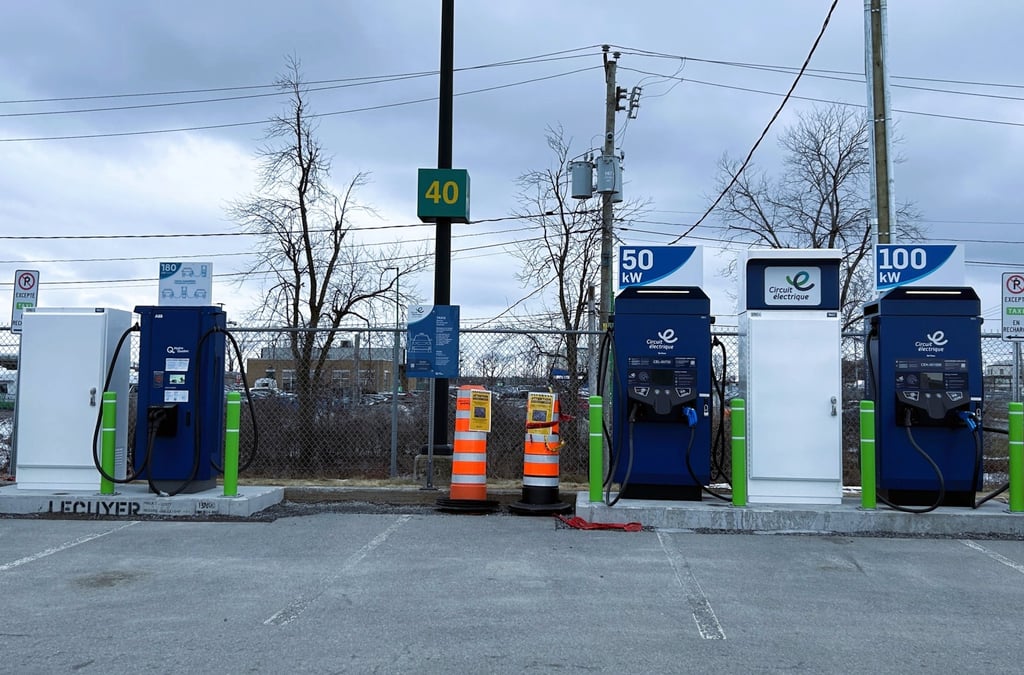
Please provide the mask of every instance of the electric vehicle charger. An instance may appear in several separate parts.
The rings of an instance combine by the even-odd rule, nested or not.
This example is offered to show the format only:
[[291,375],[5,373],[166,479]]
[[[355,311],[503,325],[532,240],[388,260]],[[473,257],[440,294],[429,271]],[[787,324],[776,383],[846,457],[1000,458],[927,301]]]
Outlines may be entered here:
[[[614,506],[629,488],[636,453],[634,428],[640,409],[639,402],[630,401],[626,450],[616,452],[611,431],[606,420],[602,428],[604,440],[611,450],[608,467],[602,485],[605,505]],[[718,423],[712,449],[712,470],[719,481],[731,486],[731,481],[726,466],[728,447],[726,440],[725,425],[727,403],[725,389],[728,357],[725,345],[717,336],[713,336],[711,346],[721,349],[721,366],[722,376],[718,376],[712,362],[711,367],[712,382],[718,397]],[[697,477],[692,461],[692,450],[696,436],[696,427],[699,417],[696,409],[687,405],[683,410],[689,432],[687,444],[683,454],[685,468],[694,485],[700,486],[700,490],[719,500],[730,502],[730,498],[712,490]],[[600,391],[607,391],[608,363],[616,358],[614,335],[614,317],[610,317],[609,327],[602,336],[599,346],[597,383]],[[611,487],[625,454],[626,467],[615,498],[611,497]],[[615,400],[625,400],[617,377],[612,384]]]
[[[918,509],[907,503],[898,503],[884,494],[880,488],[875,490],[878,500],[897,511],[919,514],[931,512],[946,502],[947,496],[946,480],[941,468],[929,452],[924,449],[913,434],[914,420],[914,413],[911,407],[907,406],[904,413],[903,424],[908,443],[925,461],[936,476],[937,489],[934,500]],[[972,476],[972,484],[979,485],[979,477],[983,469],[983,446],[980,435],[982,414],[980,407],[972,411],[961,410],[956,413],[955,419],[960,421],[960,427],[949,427],[953,430],[966,427],[970,431],[975,447]],[[866,360],[867,373],[875,398],[879,397],[881,389],[872,342],[879,339],[878,316],[871,318],[871,327],[867,335]],[[969,505],[975,509],[999,494],[1008,487],[1008,483],[979,500],[972,497]],[[909,497],[904,494],[904,502],[913,502],[920,493],[912,493]],[[944,418],[951,421],[948,413]]]
[[[202,363],[202,355],[205,343],[212,336],[222,332],[234,349],[238,362],[249,411],[253,437],[252,450],[244,462],[240,463],[238,471],[243,472],[253,463],[258,451],[258,430],[251,393],[246,378],[241,352],[233,335],[218,325],[204,332],[197,344],[196,364]],[[201,445],[203,417],[197,415],[193,429],[193,461],[189,476],[173,490],[159,490],[151,478],[149,481],[150,489],[162,496],[174,496],[186,490],[196,478],[201,464]],[[197,402],[197,409],[201,409],[202,396],[205,395],[202,388],[202,378],[196,378],[195,391]],[[215,453],[210,453],[210,466],[217,474],[223,474],[223,465],[217,463]],[[155,439],[156,436],[151,428],[148,435]],[[223,446],[215,449],[223,454]],[[214,395],[224,395],[221,390]]]
[[[880,490],[876,489],[876,498],[886,505],[895,510],[908,513],[923,514],[934,510],[940,506],[945,496],[945,481],[941,469],[931,456],[917,443],[911,432],[912,420],[911,411],[907,409],[905,415],[905,428],[908,441],[911,445],[934,471],[936,475],[938,486],[938,497],[932,504],[920,509],[895,503],[884,496]],[[877,322],[872,322],[872,328],[869,332],[865,350],[866,358],[867,373],[875,393],[879,392],[879,384],[877,375],[874,365],[872,352],[870,345],[872,336],[877,338],[878,333]]]
[[[98,413],[92,440],[94,466],[102,478],[116,484],[125,484],[133,482],[143,475],[147,475],[147,481],[150,491],[161,496],[175,496],[189,487],[198,473],[200,456],[199,449],[200,429],[201,419],[194,426],[194,453],[193,464],[188,477],[176,488],[169,491],[160,489],[147,474],[152,454],[153,446],[163,424],[169,419],[173,409],[166,407],[151,407],[147,412],[147,442],[141,463],[134,461],[129,463],[131,467],[126,472],[125,478],[119,479],[110,475],[104,470],[96,449],[102,422],[102,406]],[[229,331],[216,327],[207,331],[201,338],[197,347],[197,363],[201,362],[200,358],[203,344],[210,335],[217,332],[223,332],[232,345],[239,364],[243,386],[248,404],[253,439],[252,450],[246,460],[239,465],[239,472],[243,472],[251,465],[258,453],[258,428],[251,393],[246,379],[241,351],[234,337]],[[141,330],[141,326],[137,323],[121,335],[116,346],[104,383],[103,392],[108,390],[120,351],[130,334]],[[223,468],[211,457],[211,467],[218,473],[223,474]],[[201,387],[197,378],[196,397],[200,396]],[[139,452],[139,448],[135,446],[134,451]]]
[[[613,427],[611,448],[617,459],[611,480],[620,484],[619,493],[627,499],[701,500],[704,486],[710,483],[713,422],[712,348],[710,298],[697,286],[627,286],[617,296],[613,337],[615,394],[610,421]],[[690,452],[690,467],[686,462],[686,434],[695,433]],[[626,465],[631,451],[632,469],[624,487]],[[694,409],[697,420],[691,425],[686,408]],[[628,450],[630,436],[632,440],[632,451]]]

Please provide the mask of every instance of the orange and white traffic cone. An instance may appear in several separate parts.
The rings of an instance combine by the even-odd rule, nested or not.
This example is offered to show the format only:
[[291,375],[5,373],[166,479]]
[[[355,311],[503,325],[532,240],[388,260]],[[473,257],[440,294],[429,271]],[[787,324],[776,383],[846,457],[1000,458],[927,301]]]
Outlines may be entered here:
[[557,394],[530,394],[531,397],[550,397],[550,416],[539,413],[546,407],[542,401],[536,408],[528,404],[528,416],[538,419],[527,419],[524,446],[524,462],[522,496],[521,500],[509,505],[511,511],[526,515],[546,515],[565,512],[572,507],[559,499],[559,455],[561,444],[559,437],[559,423],[561,419]]
[[487,461],[486,450],[487,432],[470,430],[470,421],[472,416],[471,391],[484,389],[476,385],[464,385],[459,387],[457,394],[451,480],[449,497],[437,499],[436,504],[441,510],[464,512],[477,512],[492,511],[498,509],[498,501],[487,499]]

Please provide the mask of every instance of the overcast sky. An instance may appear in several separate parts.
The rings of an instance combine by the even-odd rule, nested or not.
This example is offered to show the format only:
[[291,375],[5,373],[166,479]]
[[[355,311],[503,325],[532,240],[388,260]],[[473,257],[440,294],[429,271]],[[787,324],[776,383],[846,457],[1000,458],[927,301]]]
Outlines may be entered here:
[[[357,240],[369,248],[384,240],[433,247],[432,227],[393,227],[416,223],[416,168],[436,166],[438,69],[440,0],[149,1],[44,0],[4,4],[0,14],[0,299],[8,308],[15,269],[41,271],[40,305],[131,307],[157,303],[157,264],[165,260],[212,260],[218,275],[213,294],[233,318],[241,317],[259,297],[256,284],[233,285],[234,275],[248,267],[254,242],[229,220],[226,207],[255,188],[256,155],[269,117],[284,110],[287,99],[264,87],[284,72],[286,56],[296,56],[308,81],[429,73],[384,83],[329,88],[310,93],[321,141],[333,158],[333,181],[341,187],[357,171],[369,172],[371,181],[358,196],[381,216],[357,218]],[[716,163],[723,154],[742,159],[765,127],[811,47],[831,3],[827,0],[640,0],[630,3],[601,0],[455,0],[455,111],[453,165],[471,172],[473,219],[505,218],[515,209],[516,177],[553,161],[544,139],[546,126],[561,125],[579,154],[600,144],[604,117],[604,79],[600,44],[619,50],[619,85],[644,87],[637,119],[619,118],[627,196],[650,200],[652,210],[622,238],[629,244],[667,244],[697,218],[715,196]],[[998,331],[1000,274],[1024,269],[1022,163],[1024,152],[1024,80],[1021,75],[1024,2],[1000,0],[966,4],[949,0],[902,0],[887,7],[892,104],[905,160],[895,168],[896,200],[915,203],[929,242],[966,244],[966,280],[981,292],[989,329]],[[463,326],[495,317],[536,289],[519,285],[508,245],[537,234],[519,221],[454,226],[451,302],[462,306]],[[864,0],[841,0],[805,77],[753,160],[770,173],[779,167],[778,135],[801,112],[828,101],[864,106]],[[705,245],[705,285],[724,324],[736,313],[732,282],[716,274],[735,251],[715,240],[718,222],[712,216],[689,243]],[[423,303],[432,303],[432,272],[412,283]],[[192,237],[80,238],[87,235],[226,234]],[[540,306],[536,295],[514,308],[521,316]]]

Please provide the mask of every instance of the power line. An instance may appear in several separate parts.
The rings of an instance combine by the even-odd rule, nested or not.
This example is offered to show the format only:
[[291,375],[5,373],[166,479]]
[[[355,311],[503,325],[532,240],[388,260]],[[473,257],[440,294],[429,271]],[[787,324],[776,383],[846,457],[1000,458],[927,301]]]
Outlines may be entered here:
[[[1024,123],[947,114],[905,109],[894,108],[893,112],[904,114],[955,120],[1018,127],[1023,127]],[[725,84],[690,78],[686,78],[682,81],[693,84],[778,97],[785,97],[787,94],[766,90]],[[831,99],[796,95],[792,95],[788,97],[797,100],[864,109],[866,105]],[[646,71],[621,66],[620,70],[635,72],[646,75],[653,74]],[[668,78],[671,76],[663,75],[662,76]]]
[[[11,113],[0,113],[0,118],[16,118],[121,111],[162,108],[180,106],[246,100],[290,95],[290,91],[282,91],[279,86],[277,91],[264,93],[212,98],[116,106],[62,110],[21,112]],[[423,77],[432,73],[421,73],[376,80],[309,88],[303,88],[304,92],[319,92],[389,82],[394,82]],[[366,78],[357,78],[361,80]]]
[[[242,231],[234,232],[178,233],[114,234],[56,235],[0,235],[0,240],[22,241],[27,240],[45,240],[68,241],[75,240],[154,239],[222,237],[257,236],[266,236],[266,232]],[[434,227],[433,223],[415,223],[393,224],[377,226],[353,226],[348,231],[355,233],[378,230],[385,230]],[[526,214],[473,220],[466,223],[469,225],[510,220],[527,220],[551,215],[550,214]],[[318,234],[334,232],[334,227],[309,229],[310,234]],[[464,234],[456,236],[469,236]]]
[[753,146],[742,164],[725,188],[703,215],[685,232],[669,243],[674,244],[693,231],[712,212],[731,189],[747,166],[752,158],[754,153],[767,134],[771,127],[782,111],[800,80],[819,44],[828,26],[833,13],[838,4],[838,0],[833,0],[819,32],[800,70],[779,106]]
[[[51,136],[8,138],[0,138],[0,143],[31,142],[65,140],[82,140],[103,138],[126,137],[221,129],[268,124],[266,119],[250,121],[163,129]],[[603,68],[603,66],[597,65],[556,74],[455,93],[454,96],[465,96],[483,93],[555,79]],[[315,119],[401,107],[436,101],[437,95],[423,98],[322,113],[307,114],[307,119]]]
[[[101,107],[58,110],[0,113],[0,118],[20,118],[94,113],[164,108],[191,105],[204,104],[287,96],[292,93],[279,85],[265,85],[276,87],[276,91],[261,93],[209,98]],[[319,83],[299,83],[303,88],[304,93],[312,93],[417,79],[436,75],[438,71],[423,71],[421,72],[399,74],[375,77],[362,77],[323,81]],[[502,66],[566,60],[590,55],[563,56],[556,59],[524,60],[517,63],[492,64],[459,69],[465,71]],[[314,84],[324,84],[324,86],[309,86]]]
[[[167,96],[259,90],[264,89],[281,89],[280,83],[263,84],[161,91],[44,98],[0,101],[0,105],[47,103]],[[588,54],[566,55],[597,48],[601,45],[594,44],[582,47],[503,61],[456,68],[455,72],[465,72],[482,69],[556,61],[591,56]],[[438,75],[438,70],[405,72],[402,73],[306,81],[302,84],[310,86],[341,84],[377,83],[377,81],[398,80]]]
[[[534,237],[511,241],[504,241],[478,245],[452,250],[453,257],[458,254],[499,248],[504,249],[511,245],[542,241],[544,236]],[[113,284],[147,282],[154,283],[156,279],[138,278],[130,279],[76,280],[48,282],[47,286],[54,285]],[[222,278],[272,275],[277,273],[272,269],[262,269],[243,272],[223,273],[214,273],[213,278]],[[416,260],[424,257],[417,254],[408,254],[391,257],[388,261]],[[0,282],[0,288],[13,287],[13,282]],[[358,261],[346,264],[350,266],[364,264],[369,261]],[[14,264],[22,264],[36,261],[14,261]],[[495,255],[504,253],[504,251],[498,251]],[[597,227],[590,231],[597,231]],[[160,258],[167,259],[167,255]],[[201,256],[187,256],[191,257],[203,257]]]
[[[665,59],[691,61],[700,63],[791,74],[799,71],[797,67],[710,59],[658,52],[628,47],[616,46],[622,54]],[[1024,84],[999,83],[926,77],[890,75],[889,80],[901,80],[995,88],[1024,89]],[[843,81],[864,83],[864,71],[850,71],[806,68],[804,76]],[[858,77],[860,80],[851,80],[844,77],[834,77],[837,75]],[[891,85],[912,88],[906,85]]]

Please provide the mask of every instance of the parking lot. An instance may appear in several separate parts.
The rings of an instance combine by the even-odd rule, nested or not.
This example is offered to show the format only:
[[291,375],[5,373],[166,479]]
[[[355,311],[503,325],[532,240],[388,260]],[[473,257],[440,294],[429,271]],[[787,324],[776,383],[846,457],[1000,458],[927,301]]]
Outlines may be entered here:
[[715,535],[663,530],[635,532],[571,530],[552,518],[442,515],[427,507],[285,504],[250,522],[0,519],[1,671],[15,673],[334,672],[650,672],[1018,672],[1023,654],[1018,623],[1024,596],[1024,541],[816,536]]

